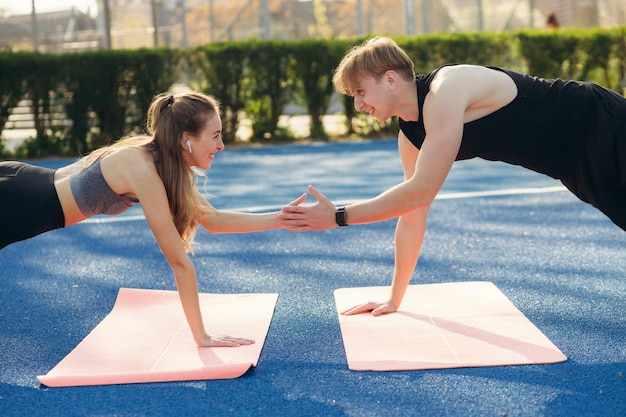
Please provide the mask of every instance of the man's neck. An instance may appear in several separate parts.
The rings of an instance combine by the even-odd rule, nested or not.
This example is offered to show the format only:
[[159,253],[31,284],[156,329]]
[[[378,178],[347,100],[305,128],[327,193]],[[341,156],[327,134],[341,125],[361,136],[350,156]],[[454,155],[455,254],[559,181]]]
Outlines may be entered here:
[[403,81],[403,85],[398,89],[399,95],[396,108],[396,115],[405,121],[418,121],[420,117],[419,112],[417,96],[417,85],[415,81]]

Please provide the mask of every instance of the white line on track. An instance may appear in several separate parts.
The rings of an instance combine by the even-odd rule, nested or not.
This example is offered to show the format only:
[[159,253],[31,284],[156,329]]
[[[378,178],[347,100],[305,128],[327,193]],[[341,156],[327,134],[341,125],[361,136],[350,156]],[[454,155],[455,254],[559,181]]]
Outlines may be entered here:
[[553,186],[549,187],[519,188],[496,190],[469,192],[446,193],[437,196],[436,199],[453,199],[472,198],[492,196],[520,195],[525,194],[536,194],[566,191],[568,190],[563,186]]
[[[467,192],[455,192],[439,194],[436,198],[437,200],[475,198],[484,197],[531,194],[539,194],[566,191],[567,189],[563,186],[553,186],[549,187],[521,188]],[[106,216],[88,219],[80,223],[111,223],[135,221],[146,219],[142,213],[136,215]],[[278,206],[251,206],[243,208],[229,208],[224,210],[247,212],[264,212],[278,209]],[[352,200],[348,201],[337,201],[336,205],[342,205],[354,203],[365,200]]]

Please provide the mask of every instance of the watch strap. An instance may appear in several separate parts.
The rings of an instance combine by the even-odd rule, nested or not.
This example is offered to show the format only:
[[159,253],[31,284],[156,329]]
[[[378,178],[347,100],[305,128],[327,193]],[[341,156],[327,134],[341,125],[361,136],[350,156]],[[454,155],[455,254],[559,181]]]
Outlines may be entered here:
[[337,225],[341,227],[348,226],[347,221],[347,214],[345,210],[345,207],[340,207],[336,209],[335,218]]

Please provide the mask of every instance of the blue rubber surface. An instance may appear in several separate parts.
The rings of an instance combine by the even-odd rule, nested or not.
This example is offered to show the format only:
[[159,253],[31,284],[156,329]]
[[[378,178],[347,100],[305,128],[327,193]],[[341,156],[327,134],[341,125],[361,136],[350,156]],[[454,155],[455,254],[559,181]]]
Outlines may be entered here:
[[[475,160],[456,163],[441,194],[432,206],[426,240],[412,284],[483,280],[492,282],[570,358],[561,364],[398,372],[353,372],[347,368],[333,297],[334,288],[391,284],[394,221],[299,235],[283,230],[243,235],[212,235],[200,230],[194,261],[198,270],[200,291],[222,293],[275,292],[280,295],[258,366],[239,379],[50,389],[40,385],[35,376],[47,373],[111,311],[119,287],[175,290],[174,279],[137,206],[118,218],[100,218],[11,245],[0,252],[1,305],[0,312],[0,416],[455,416],[624,416],[626,407],[626,234],[595,210],[564,191],[517,193],[514,189],[559,186],[550,178],[503,164]],[[255,211],[274,210],[298,196],[310,182],[339,204],[371,197],[402,179],[394,140],[229,149],[217,156],[203,189],[217,208]],[[58,166],[69,161],[35,161],[44,166]]]

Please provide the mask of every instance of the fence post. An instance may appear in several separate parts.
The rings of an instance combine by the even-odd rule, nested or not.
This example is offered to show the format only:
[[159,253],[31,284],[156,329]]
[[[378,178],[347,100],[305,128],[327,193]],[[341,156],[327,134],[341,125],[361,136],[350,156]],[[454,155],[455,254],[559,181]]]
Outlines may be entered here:
[[36,53],[37,52],[39,51],[38,32],[37,18],[36,13],[35,4],[35,0],[31,0],[31,18],[32,26],[33,48]]

